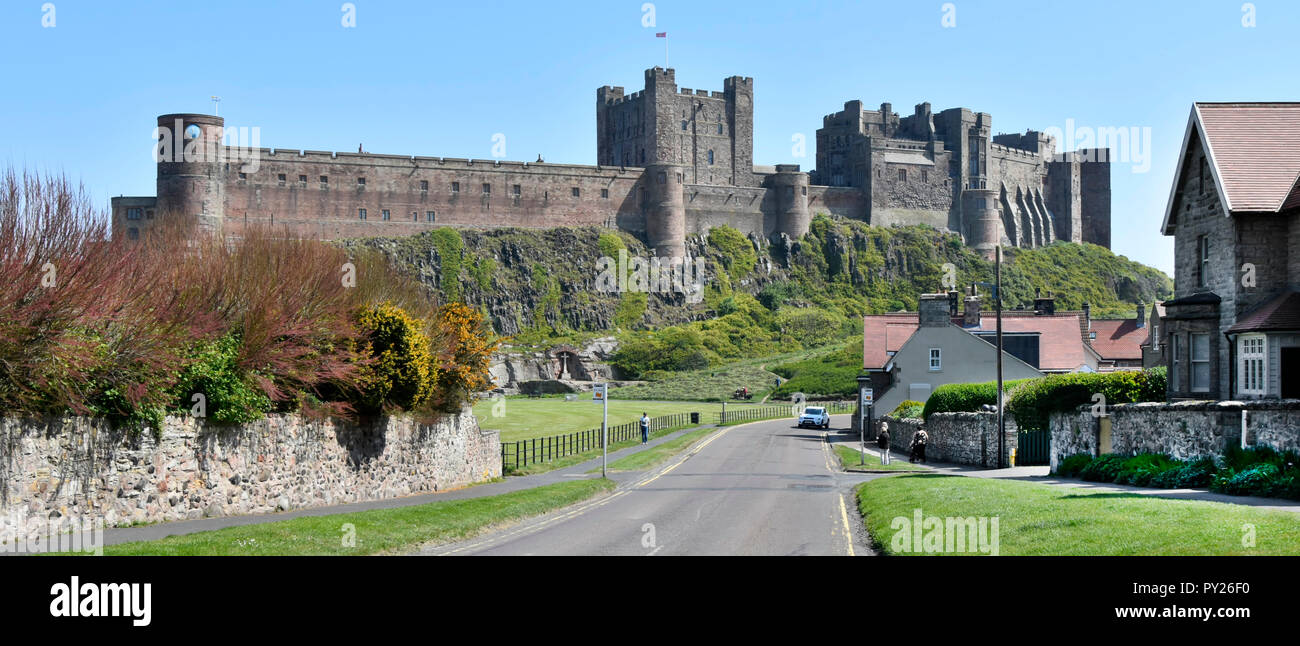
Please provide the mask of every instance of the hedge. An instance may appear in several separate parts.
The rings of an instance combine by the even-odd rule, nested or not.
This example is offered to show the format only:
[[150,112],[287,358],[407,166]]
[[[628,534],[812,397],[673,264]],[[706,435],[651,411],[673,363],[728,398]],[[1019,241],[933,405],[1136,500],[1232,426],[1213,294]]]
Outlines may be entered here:
[[1106,373],[1078,373],[1050,375],[1016,390],[1008,400],[1007,409],[1021,430],[1040,430],[1048,428],[1050,413],[1072,411],[1082,405],[1094,403],[1094,396],[1099,393],[1103,395],[1107,405],[1127,403],[1164,401],[1166,396],[1166,377],[1164,368],[1140,371],[1121,371]]
[[[978,412],[984,405],[997,405],[997,382],[993,381],[982,383],[948,384],[942,385],[935,389],[926,401],[922,415],[927,420],[933,413],[952,412]],[[1009,394],[1028,382],[1034,381],[1034,379],[1004,381],[1004,393]]]

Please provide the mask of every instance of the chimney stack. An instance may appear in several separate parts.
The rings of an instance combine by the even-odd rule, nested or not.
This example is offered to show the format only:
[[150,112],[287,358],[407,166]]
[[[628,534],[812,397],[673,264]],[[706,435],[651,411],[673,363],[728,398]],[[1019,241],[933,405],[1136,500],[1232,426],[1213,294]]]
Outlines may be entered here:
[[1145,303],[1140,301],[1138,305],[1136,320],[1136,328],[1143,328],[1146,326],[1145,313]]
[[1089,303],[1083,303],[1082,308],[1086,330],[1091,330],[1091,307]]
[[949,295],[945,293],[938,293],[934,294],[922,294],[919,301],[918,314],[920,327],[940,327],[951,324]]
[[949,313],[950,317],[955,317],[959,315],[959,292],[952,290],[947,293],[949,308]]
[[978,294],[973,294],[965,298],[963,325],[966,327],[979,327],[981,324],[981,298]]
[[1036,296],[1034,300],[1034,310],[1036,315],[1054,315],[1054,299],[1049,291],[1047,297],[1039,297],[1040,291],[1036,289]]

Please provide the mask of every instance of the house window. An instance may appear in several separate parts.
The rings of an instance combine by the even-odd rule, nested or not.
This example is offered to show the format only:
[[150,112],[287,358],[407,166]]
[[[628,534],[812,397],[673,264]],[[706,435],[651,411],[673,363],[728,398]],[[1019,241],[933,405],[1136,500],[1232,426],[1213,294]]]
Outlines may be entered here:
[[426,211],[426,218],[427,222],[435,222],[436,215],[436,211]]
[[1240,393],[1242,394],[1262,396],[1266,394],[1267,382],[1266,342],[1264,336],[1250,336],[1239,339],[1239,357],[1238,362]]
[[358,211],[359,219],[361,220],[365,220],[367,219],[367,215],[366,210],[365,208],[359,208]]
[[420,180],[420,190],[423,192],[427,192],[429,188],[429,184],[427,180]]
[[128,208],[126,212],[126,219],[131,220],[140,220],[143,216],[143,208]]
[[459,182],[452,182],[451,187],[451,194],[458,194],[460,191],[460,186]]
[[580,188],[574,186],[571,190],[571,195],[575,198],[579,198],[580,196]]
[[1210,339],[1209,334],[1201,333],[1190,334],[1191,392],[1210,392]]
[[1179,391],[1183,390],[1180,378],[1182,359],[1181,353],[1182,351],[1181,337],[1177,335],[1171,335],[1169,339],[1169,349],[1171,358],[1168,379],[1171,391]]
[[145,215],[146,219],[152,220],[154,217],[154,213],[155,213],[153,209],[148,209],[145,211]]
[[382,220],[386,221],[390,220],[390,211],[387,209],[383,209],[381,212],[382,216]]
[[482,194],[485,196],[489,196],[491,193],[491,187],[490,183],[482,183]]
[[942,352],[940,348],[929,348],[929,371],[942,371]]
[[1198,260],[1197,271],[1197,283],[1198,287],[1206,287],[1208,284],[1208,272],[1210,259],[1209,254],[1209,240],[1207,235],[1198,236],[1197,243],[1197,256]]

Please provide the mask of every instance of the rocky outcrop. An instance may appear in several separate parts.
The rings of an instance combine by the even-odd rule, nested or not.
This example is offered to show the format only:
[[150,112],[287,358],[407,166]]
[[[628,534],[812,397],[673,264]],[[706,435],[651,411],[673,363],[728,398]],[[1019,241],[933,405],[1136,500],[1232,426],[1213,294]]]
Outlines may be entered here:
[[[544,351],[515,351],[498,353],[493,356],[490,371],[498,393],[515,394],[521,392],[572,392],[578,390],[589,390],[591,383],[620,379],[618,372],[608,362],[619,345],[615,337],[602,337],[588,342],[582,346],[558,345]],[[548,386],[531,389],[525,384],[554,381],[562,383],[563,387]]]

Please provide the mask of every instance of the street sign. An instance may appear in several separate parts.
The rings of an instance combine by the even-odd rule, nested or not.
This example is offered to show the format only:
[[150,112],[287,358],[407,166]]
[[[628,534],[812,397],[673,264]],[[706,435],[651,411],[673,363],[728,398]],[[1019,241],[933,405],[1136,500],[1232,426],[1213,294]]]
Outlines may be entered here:
[[869,388],[864,388],[861,392],[861,400],[862,406],[871,406],[873,403],[873,398],[874,396],[873,389]]
[[607,384],[595,384],[593,387],[593,402],[602,402],[606,401],[607,391]]

